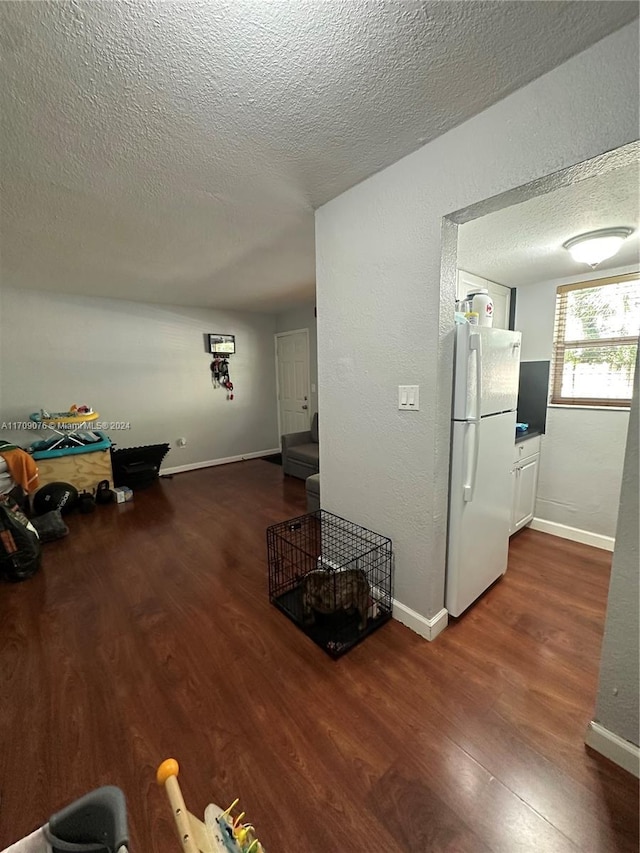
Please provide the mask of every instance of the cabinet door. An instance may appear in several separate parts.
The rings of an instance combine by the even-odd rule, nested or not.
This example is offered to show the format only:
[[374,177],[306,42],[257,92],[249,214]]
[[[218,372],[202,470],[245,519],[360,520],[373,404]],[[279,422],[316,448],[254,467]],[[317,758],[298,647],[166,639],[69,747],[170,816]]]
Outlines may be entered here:
[[517,487],[519,483],[518,472],[518,467],[514,466],[511,470],[511,511],[509,535],[515,532],[516,528],[516,507],[518,503]]
[[517,466],[516,478],[517,482],[515,490],[514,509],[514,530],[519,529],[533,519],[535,507],[539,462],[539,456],[536,455],[525,460]]
[[511,289],[505,286],[491,281],[487,281],[486,286],[493,301],[493,328],[509,329],[509,318],[511,295]]
[[457,283],[456,298],[460,300],[464,299],[468,292],[482,288],[487,289],[493,301],[493,328],[509,329],[509,317],[511,293],[511,289],[501,284],[480,277],[462,270],[457,270]]
[[488,284],[487,280],[476,275],[467,272],[463,270],[457,270],[457,299],[464,299],[469,291],[476,290],[482,288],[487,288]]

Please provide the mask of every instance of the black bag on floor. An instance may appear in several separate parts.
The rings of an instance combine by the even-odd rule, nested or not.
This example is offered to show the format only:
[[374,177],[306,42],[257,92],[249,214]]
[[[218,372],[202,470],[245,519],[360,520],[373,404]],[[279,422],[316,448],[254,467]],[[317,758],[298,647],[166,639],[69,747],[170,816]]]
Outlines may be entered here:
[[37,533],[41,543],[51,542],[68,535],[69,529],[65,523],[60,510],[53,510],[40,516],[34,517],[31,522]]
[[13,500],[3,494],[0,498],[0,579],[16,582],[24,580],[35,574],[40,566],[41,550],[40,540],[35,529]]

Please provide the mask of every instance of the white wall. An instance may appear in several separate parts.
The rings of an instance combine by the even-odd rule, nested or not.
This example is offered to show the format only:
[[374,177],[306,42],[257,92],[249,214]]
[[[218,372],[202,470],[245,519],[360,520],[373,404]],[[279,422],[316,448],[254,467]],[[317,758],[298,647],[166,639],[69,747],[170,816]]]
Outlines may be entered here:
[[276,331],[281,332],[290,331],[307,328],[309,332],[310,379],[311,385],[309,406],[312,414],[318,410],[318,396],[317,392],[318,378],[317,355],[317,326],[315,312],[315,302],[306,303],[276,316]]
[[[538,490],[535,514],[538,518],[611,537],[615,534],[626,437],[629,419],[629,412],[552,406],[547,412],[547,430],[542,445]],[[556,294],[558,285],[601,278],[604,273],[585,273],[574,277],[554,280],[518,288],[516,299],[516,328],[522,332],[522,360],[552,360]],[[631,266],[605,272],[607,276],[638,271]]]
[[640,628],[638,606],[640,595],[639,581],[640,573],[640,509],[639,505],[640,473],[639,439],[640,433],[639,406],[639,369],[637,363],[634,393],[625,457],[620,506],[610,585],[595,719],[608,730],[635,744],[639,744],[640,713],[638,698],[640,694],[640,658],[638,640]]
[[[275,319],[268,315],[150,305],[125,301],[6,289],[1,293],[2,360],[2,421],[24,421],[31,412],[41,409],[65,410],[72,404],[90,403],[105,421],[129,421],[132,429],[108,434],[121,447],[169,441],[173,446],[178,437],[187,437],[185,449],[172,449],[165,461],[166,468],[278,448],[274,356]],[[207,332],[235,333],[237,354],[230,359],[235,399],[227,402],[224,389],[213,389],[203,335]],[[34,433],[4,434],[27,443],[34,439]]]
[[[316,212],[316,232],[319,382],[323,507],[392,537],[396,554],[396,599],[426,617],[433,617],[443,607],[445,575],[449,425],[446,415],[450,402],[453,285],[440,286],[442,216],[636,139],[638,126],[638,33],[634,22],[450,132],[341,195]],[[397,412],[397,384],[420,384],[421,412]],[[584,120],[597,114],[598,121]]]

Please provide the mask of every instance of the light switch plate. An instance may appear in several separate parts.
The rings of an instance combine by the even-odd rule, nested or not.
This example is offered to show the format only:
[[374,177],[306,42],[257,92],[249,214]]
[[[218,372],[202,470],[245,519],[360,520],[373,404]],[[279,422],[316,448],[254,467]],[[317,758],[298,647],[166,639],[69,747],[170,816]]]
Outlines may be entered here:
[[419,411],[419,385],[400,385],[398,388],[398,409],[404,411]]

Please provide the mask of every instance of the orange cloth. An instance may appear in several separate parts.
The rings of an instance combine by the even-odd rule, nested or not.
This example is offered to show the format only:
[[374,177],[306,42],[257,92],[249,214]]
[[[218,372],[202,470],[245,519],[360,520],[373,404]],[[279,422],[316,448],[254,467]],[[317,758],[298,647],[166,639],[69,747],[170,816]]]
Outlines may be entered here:
[[0,447],[0,454],[6,462],[8,471],[12,479],[28,493],[35,491],[38,487],[38,469],[36,464],[31,455],[20,449],[4,450]]

